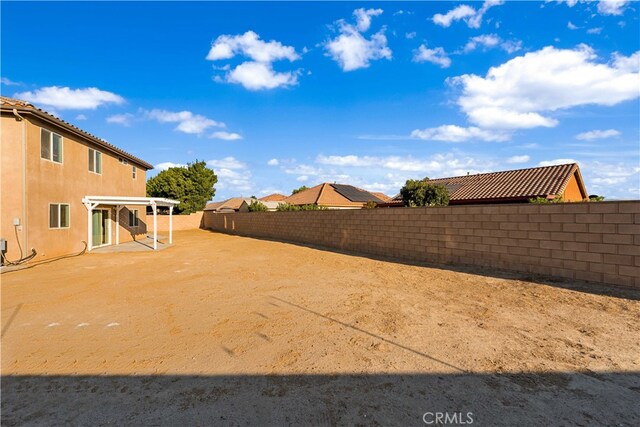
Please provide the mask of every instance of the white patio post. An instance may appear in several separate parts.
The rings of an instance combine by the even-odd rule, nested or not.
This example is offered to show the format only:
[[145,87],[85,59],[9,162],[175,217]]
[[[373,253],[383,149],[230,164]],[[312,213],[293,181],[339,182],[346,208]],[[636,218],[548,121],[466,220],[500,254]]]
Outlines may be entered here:
[[121,205],[116,205],[116,231],[115,236],[116,241],[115,244],[118,245],[119,245],[119,239],[120,219],[120,210],[121,210],[123,206]]
[[153,246],[154,250],[157,250],[157,207],[155,201],[151,201],[151,205],[153,209],[153,230],[154,228],[153,235]]
[[169,244],[172,244],[172,216],[173,206],[169,206],[169,219],[170,217],[169,224]]
[[97,207],[98,203],[92,203],[87,199],[83,199],[83,203],[87,211],[87,230],[88,234],[87,243],[87,251],[90,252],[93,246],[92,243],[92,212],[95,207]]
[[87,231],[88,231],[87,246],[87,250],[89,253],[92,249],[92,209],[91,204],[87,205],[85,203],[85,207],[87,208],[87,222],[88,226]]

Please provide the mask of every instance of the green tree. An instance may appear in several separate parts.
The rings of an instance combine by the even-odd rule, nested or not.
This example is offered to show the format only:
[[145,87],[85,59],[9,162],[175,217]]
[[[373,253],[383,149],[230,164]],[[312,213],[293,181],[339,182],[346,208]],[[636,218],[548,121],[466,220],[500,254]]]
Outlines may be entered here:
[[248,211],[251,212],[267,212],[268,210],[267,206],[261,202],[257,200],[253,200],[249,205],[248,207]]
[[308,189],[308,187],[307,187],[303,185],[304,186],[298,187],[300,188],[295,189],[292,191],[292,195],[297,193]]
[[174,167],[163,171],[154,177],[149,179],[146,186],[147,197],[161,197],[179,200],[181,203],[174,208],[174,212],[180,214],[189,214],[203,209],[208,201],[212,199],[215,193],[214,185],[217,183],[217,177],[212,169],[210,169],[206,166],[206,162],[197,160],[184,167]]
[[405,205],[412,207],[423,206],[447,206],[449,202],[449,193],[445,186],[428,183],[428,177],[423,180],[407,180],[405,184],[400,191]]

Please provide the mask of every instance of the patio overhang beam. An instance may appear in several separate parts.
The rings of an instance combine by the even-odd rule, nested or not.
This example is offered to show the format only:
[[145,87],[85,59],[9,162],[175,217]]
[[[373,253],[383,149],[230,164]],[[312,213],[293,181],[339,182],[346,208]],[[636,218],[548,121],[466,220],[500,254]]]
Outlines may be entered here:
[[87,217],[88,224],[87,228],[88,234],[88,240],[87,245],[88,251],[92,251],[92,237],[93,233],[92,214],[93,209],[100,205],[116,206],[116,244],[119,244],[119,215],[120,211],[125,205],[146,206],[151,206],[153,209],[153,226],[154,230],[153,243],[154,250],[157,250],[157,207],[169,207],[169,243],[172,244],[172,208],[181,202],[172,199],[153,197],[128,197],[106,196],[85,196],[81,201],[87,209],[88,216]]

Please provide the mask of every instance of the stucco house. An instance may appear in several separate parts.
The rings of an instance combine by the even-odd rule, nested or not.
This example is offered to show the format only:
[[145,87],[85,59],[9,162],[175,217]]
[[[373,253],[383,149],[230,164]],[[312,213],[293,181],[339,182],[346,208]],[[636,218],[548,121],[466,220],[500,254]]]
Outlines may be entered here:
[[299,192],[288,197],[282,200],[281,203],[287,203],[293,205],[315,205],[331,209],[360,209],[366,206],[370,201],[377,204],[385,202],[381,199],[368,191],[350,185],[331,183],[323,183]]
[[260,199],[253,199],[249,200],[244,200],[240,206],[238,210],[238,212],[249,212],[249,207],[252,202],[257,201],[262,204],[267,208],[267,211],[276,211],[278,206],[278,205],[283,202],[275,201],[264,201]]
[[80,252],[86,244],[88,249],[127,241],[147,232],[146,206],[172,206],[178,202],[162,199],[146,198],[146,172],[154,166],[84,131],[24,101],[0,96],[1,124],[0,150],[1,182],[0,236],[6,246],[5,260],[16,260],[30,256],[36,251],[35,260]]

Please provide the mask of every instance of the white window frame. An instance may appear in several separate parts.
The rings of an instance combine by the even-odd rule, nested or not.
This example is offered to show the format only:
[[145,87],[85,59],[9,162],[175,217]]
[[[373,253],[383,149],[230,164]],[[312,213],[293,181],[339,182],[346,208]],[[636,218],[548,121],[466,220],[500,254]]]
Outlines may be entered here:
[[[102,173],[103,157],[103,153],[100,151],[92,148],[88,148],[89,152],[89,156],[91,156],[91,152],[93,152],[93,154],[94,170],[91,170],[90,163],[88,165],[89,171],[96,174],[101,175]],[[100,170],[98,171],[96,170],[98,154],[99,154],[100,160]]]
[[[64,137],[59,134],[42,127],[40,127],[40,159],[45,160],[58,164],[63,164],[64,160]],[[50,158],[42,157],[42,132],[44,131],[49,132],[50,136],[49,147],[49,152]],[[53,146],[54,134],[60,138],[60,161],[54,160],[53,151]]]
[[[61,203],[48,203],[48,228],[51,230],[69,229],[71,222],[71,207],[70,203],[59,202]],[[57,206],[58,214],[58,227],[51,227],[51,206]],[[67,226],[60,226],[61,220],[61,206],[66,205],[68,208],[68,217]]]
[[[139,221],[139,210],[137,209],[132,209],[134,210],[129,210],[129,215],[128,219],[129,227],[132,228],[136,228],[140,226]],[[133,214],[134,223],[133,224],[131,223],[132,215]]]
[[136,166],[132,166],[132,179],[137,179],[137,170]]

